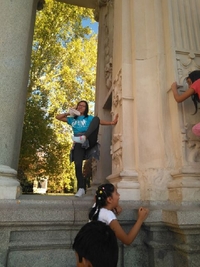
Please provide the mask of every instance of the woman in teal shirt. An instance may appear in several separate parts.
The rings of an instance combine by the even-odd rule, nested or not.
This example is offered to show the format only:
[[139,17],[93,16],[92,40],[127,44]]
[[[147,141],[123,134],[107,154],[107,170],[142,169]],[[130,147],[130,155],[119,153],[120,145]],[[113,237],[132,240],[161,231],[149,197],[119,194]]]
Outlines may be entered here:
[[113,121],[106,121],[100,120],[97,116],[88,115],[89,110],[88,103],[82,99],[77,105],[75,110],[72,109],[68,112],[63,114],[59,114],[55,117],[60,121],[67,122],[72,128],[74,135],[72,138],[74,142],[73,153],[73,158],[75,165],[75,170],[77,181],[77,185],[78,191],[74,196],[81,197],[85,194],[84,183],[84,179],[82,170],[83,160],[85,159],[85,155],[88,150],[92,148],[97,144],[99,125],[116,125],[118,118],[118,114]]

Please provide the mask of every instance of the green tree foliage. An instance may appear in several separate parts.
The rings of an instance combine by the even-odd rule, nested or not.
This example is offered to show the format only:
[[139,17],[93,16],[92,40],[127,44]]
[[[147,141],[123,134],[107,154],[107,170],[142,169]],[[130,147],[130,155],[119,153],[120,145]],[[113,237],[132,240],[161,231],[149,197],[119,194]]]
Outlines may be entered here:
[[72,143],[71,138],[71,130],[67,123],[63,123],[55,119],[55,114],[64,112],[69,107],[76,106],[77,102],[82,99],[89,101],[91,104],[94,100],[94,93],[96,70],[96,59],[97,37],[89,27],[83,27],[82,23],[83,19],[92,19],[93,15],[92,10],[69,5],[52,0],[46,0],[44,9],[37,13],[34,33],[29,81],[27,92],[27,103],[24,121],[23,133],[20,156],[18,176],[21,181],[28,180],[29,184],[36,178],[45,177],[49,179],[49,186],[51,192],[74,189],[74,167],[69,160],[69,155]]

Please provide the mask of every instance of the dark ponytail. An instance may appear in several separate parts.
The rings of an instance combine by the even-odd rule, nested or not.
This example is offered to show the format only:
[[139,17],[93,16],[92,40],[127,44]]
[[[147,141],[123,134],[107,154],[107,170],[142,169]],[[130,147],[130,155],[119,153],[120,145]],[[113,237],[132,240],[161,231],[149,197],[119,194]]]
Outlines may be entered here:
[[196,93],[191,96],[191,97],[195,107],[195,112],[191,115],[195,115],[197,113],[198,109],[198,103],[200,102],[199,97],[197,93]]
[[94,205],[90,211],[89,214],[89,219],[92,221],[97,221],[98,219],[99,213],[101,208],[105,207],[107,203],[107,198],[112,196],[113,191],[114,193],[115,187],[112,185],[114,184],[103,184],[99,186],[96,192],[96,193],[95,197],[96,201]]

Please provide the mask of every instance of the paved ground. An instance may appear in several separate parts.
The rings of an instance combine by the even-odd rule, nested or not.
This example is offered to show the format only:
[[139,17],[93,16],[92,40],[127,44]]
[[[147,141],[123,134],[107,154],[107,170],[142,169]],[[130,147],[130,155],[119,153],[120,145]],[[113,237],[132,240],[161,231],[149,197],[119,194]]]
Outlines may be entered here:
[[[45,195],[39,194],[22,194],[18,199],[14,200],[8,200],[3,203],[14,203],[23,204],[29,206],[30,204],[37,205],[48,205],[51,209],[51,205],[59,205],[62,210],[61,206],[66,207],[66,204],[70,209],[70,206],[77,207],[82,207],[86,206],[87,207],[91,207],[93,203],[94,196],[88,195],[86,195],[80,198],[75,196],[71,194],[59,195],[53,195],[43,194]],[[0,203],[1,205],[1,200]]]
[[92,192],[89,192],[86,194],[81,198],[75,197],[74,194],[23,194],[17,199],[20,200],[65,200],[67,199],[72,200],[77,200],[90,199],[95,197],[90,193]]

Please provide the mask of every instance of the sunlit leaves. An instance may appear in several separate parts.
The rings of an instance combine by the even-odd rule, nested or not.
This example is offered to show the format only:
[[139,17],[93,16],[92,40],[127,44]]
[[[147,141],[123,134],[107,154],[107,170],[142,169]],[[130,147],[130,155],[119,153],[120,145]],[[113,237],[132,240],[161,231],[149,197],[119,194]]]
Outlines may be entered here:
[[36,178],[45,177],[49,178],[49,186],[52,191],[58,191],[58,188],[73,188],[75,175],[73,165],[69,161],[69,154],[72,143],[71,138],[71,129],[67,124],[56,120],[55,115],[66,110],[70,107],[76,106],[77,102],[82,99],[93,102],[94,100],[95,77],[96,71],[96,60],[97,38],[90,28],[82,26],[82,20],[93,16],[92,10],[69,5],[52,0],[46,0],[44,9],[37,13],[35,27],[32,50],[31,63],[27,96],[27,104],[24,122],[23,134],[19,166],[20,171],[31,181]]

